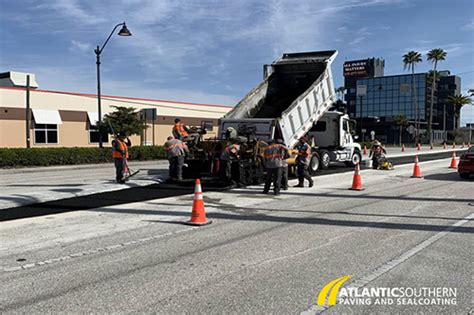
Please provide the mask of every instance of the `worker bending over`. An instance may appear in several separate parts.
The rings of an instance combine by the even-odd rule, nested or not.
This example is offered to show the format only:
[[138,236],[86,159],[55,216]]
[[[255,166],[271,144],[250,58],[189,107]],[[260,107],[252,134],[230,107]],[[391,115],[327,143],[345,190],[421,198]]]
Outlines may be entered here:
[[281,186],[282,178],[282,169],[284,164],[282,160],[289,158],[289,153],[287,148],[282,144],[274,141],[270,141],[269,145],[264,148],[264,157],[266,170],[267,172],[265,184],[263,192],[264,194],[268,194],[270,186],[273,181],[274,195],[279,195]]
[[119,132],[116,137],[112,142],[112,156],[114,160],[114,163],[116,171],[116,182],[121,184],[125,183],[125,176],[127,172],[128,174],[128,169],[127,160],[129,156],[128,151],[128,147],[130,147],[131,143],[130,139],[126,136],[124,132]]
[[296,159],[297,167],[297,171],[299,183],[295,187],[304,187],[304,179],[307,179],[309,182],[309,187],[313,187],[313,180],[309,174],[308,169],[311,157],[311,148],[304,137],[299,139],[299,143],[297,144],[296,149],[298,150],[298,154]]
[[225,179],[230,182],[233,182],[235,185],[235,181],[232,178],[232,171],[234,167],[234,165],[238,164],[238,162],[240,158],[240,145],[234,141],[227,145],[226,147],[222,153],[220,157],[220,159],[222,162],[222,166],[224,174],[223,174]]
[[167,138],[167,142],[165,142],[164,147],[167,154],[167,157],[169,161],[169,177],[173,180],[178,180],[178,181],[182,180],[182,170],[184,163],[185,156],[188,151],[187,145],[180,140],[170,136]]

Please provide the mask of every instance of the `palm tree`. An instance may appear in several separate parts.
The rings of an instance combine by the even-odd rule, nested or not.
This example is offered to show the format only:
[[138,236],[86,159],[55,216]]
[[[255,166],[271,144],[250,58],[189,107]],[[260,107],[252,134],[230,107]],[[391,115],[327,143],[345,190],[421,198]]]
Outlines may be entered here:
[[416,138],[415,140],[417,144],[419,141],[419,129],[420,129],[418,117],[418,106],[416,103],[416,99],[415,76],[414,74],[415,64],[420,62],[422,61],[421,54],[415,51],[411,51],[403,55],[404,70],[405,69],[407,69],[412,71],[412,103],[415,110],[416,132]]
[[431,62],[433,63],[432,80],[431,93],[430,104],[429,117],[428,130],[430,145],[434,144],[433,143],[432,124],[433,109],[434,99],[434,92],[437,74],[437,65],[439,61],[445,60],[447,53],[443,49],[439,48],[431,49],[427,54],[427,61]]
[[343,94],[344,96],[345,87],[343,86],[339,86],[341,87],[336,88],[335,92],[341,96],[339,97],[337,98],[343,100]]
[[458,129],[457,128],[456,126],[457,124],[459,128],[459,118],[461,109],[464,105],[471,104],[472,104],[472,100],[466,95],[452,95],[448,96],[448,102],[452,104],[454,108],[454,114],[455,118],[454,125],[454,130]]
[[402,143],[402,134],[403,126],[404,126],[408,125],[408,121],[407,117],[403,115],[399,115],[394,118],[395,123],[400,126],[399,133],[399,144],[401,147]]

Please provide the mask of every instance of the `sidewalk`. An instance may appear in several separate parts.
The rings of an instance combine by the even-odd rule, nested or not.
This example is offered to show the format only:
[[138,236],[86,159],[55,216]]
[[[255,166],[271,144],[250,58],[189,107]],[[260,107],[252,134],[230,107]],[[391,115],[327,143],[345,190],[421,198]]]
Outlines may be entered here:
[[130,169],[141,171],[131,179],[125,184],[119,184],[115,183],[115,169],[112,163],[101,164],[68,166],[9,169],[0,170],[0,209],[22,206],[37,203],[87,195],[104,192],[126,189],[133,187],[150,185],[158,182],[167,176],[168,161],[164,160],[157,161],[135,162],[129,162]]

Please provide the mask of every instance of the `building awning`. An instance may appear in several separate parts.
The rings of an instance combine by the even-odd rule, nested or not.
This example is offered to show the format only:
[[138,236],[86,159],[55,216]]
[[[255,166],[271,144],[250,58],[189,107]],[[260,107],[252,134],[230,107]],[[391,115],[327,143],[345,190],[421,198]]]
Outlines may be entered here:
[[58,110],[50,110],[36,109],[32,109],[34,120],[36,124],[62,124],[62,121]]
[[98,112],[87,112],[87,114],[89,121],[90,125],[95,126],[97,125],[98,121]]

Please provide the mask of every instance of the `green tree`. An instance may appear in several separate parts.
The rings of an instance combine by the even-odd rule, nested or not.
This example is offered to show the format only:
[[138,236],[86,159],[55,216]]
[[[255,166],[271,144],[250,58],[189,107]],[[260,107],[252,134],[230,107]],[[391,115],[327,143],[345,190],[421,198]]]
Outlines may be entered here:
[[144,130],[148,127],[145,121],[140,118],[140,113],[136,111],[133,107],[129,107],[113,106],[116,110],[114,112],[104,115],[104,117],[101,125],[103,126],[104,131],[110,134],[115,134],[121,132],[125,133],[128,136],[135,135],[139,135]]
[[408,125],[408,120],[406,116],[402,115],[399,115],[395,117],[394,120],[397,125],[399,125],[399,144],[401,147],[402,143],[402,135],[403,127]]
[[416,131],[415,140],[417,144],[419,141],[419,133],[420,125],[418,116],[418,106],[416,102],[416,91],[414,70],[416,64],[422,61],[421,54],[415,51],[411,51],[403,55],[404,70],[411,70],[412,74],[412,106],[415,110]]
[[430,104],[429,115],[428,130],[430,145],[434,144],[433,143],[432,122],[433,111],[434,97],[434,93],[436,81],[437,73],[437,65],[439,61],[445,60],[447,53],[443,49],[439,48],[431,49],[427,54],[427,61],[433,63],[433,69],[431,74],[432,76],[432,80]]
[[472,104],[472,100],[466,95],[451,95],[449,96],[448,97],[448,102],[453,105],[454,111],[455,120],[454,123],[454,130],[456,130],[459,126],[459,122],[460,112],[463,106],[465,105]]

